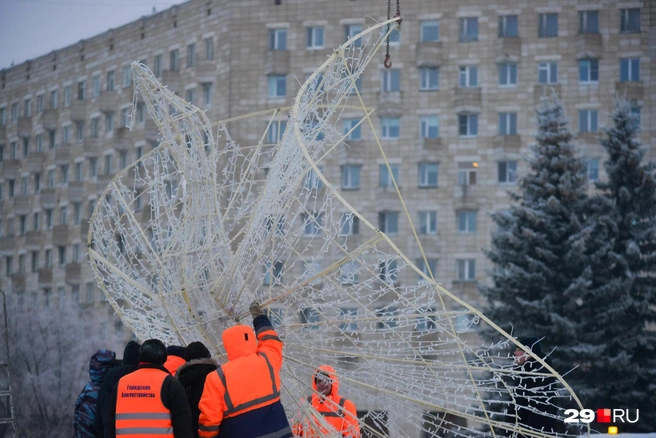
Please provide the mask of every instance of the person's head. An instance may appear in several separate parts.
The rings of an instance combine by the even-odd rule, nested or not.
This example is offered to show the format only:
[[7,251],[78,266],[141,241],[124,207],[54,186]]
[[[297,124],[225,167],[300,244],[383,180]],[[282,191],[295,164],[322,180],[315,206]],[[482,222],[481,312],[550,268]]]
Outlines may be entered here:
[[185,355],[185,348],[181,346],[176,345],[172,345],[166,348],[167,354],[169,356],[176,356],[184,359]]
[[316,388],[318,393],[324,396],[330,395],[332,388],[333,380],[326,372],[320,371],[315,374],[314,381]]
[[166,348],[162,341],[155,339],[149,339],[142,344],[139,351],[139,361],[156,365],[162,365],[166,362],[167,358],[167,353]]
[[124,349],[122,363],[132,365],[138,365],[139,361],[140,344],[133,340],[130,340],[126,345]]
[[184,359],[188,362],[192,360],[204,358],[210,358],[211,354],[205,345],[201,342],[193,342],[188,345],[185,350]]
[[223,344],[227,354],[229,361],[255,353],[257,349],[257,340],[254,332],[252,328],[248,326],[239,324],[223,331],[222,338]]

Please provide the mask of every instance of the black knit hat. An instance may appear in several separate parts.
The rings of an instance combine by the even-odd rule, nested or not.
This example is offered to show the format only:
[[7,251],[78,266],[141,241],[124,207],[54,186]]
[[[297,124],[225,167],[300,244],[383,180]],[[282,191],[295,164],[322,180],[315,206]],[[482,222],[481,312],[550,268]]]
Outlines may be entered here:
[[185,353],[185,348],[181,346],[175,345],[173,345],[166,348],[168,356],[177,356],[183,358]]
[[139,354],[140,344],[133,340],[130,340],[126,345],[124,349],[122,362],[123,364],[138,365],[139,361]]
[[211,354],[205,345],[201,342],[196,341],[191,343],[186,347],[184,355],[184,359],[188,362],[195,359],[204,358],[210,358]]

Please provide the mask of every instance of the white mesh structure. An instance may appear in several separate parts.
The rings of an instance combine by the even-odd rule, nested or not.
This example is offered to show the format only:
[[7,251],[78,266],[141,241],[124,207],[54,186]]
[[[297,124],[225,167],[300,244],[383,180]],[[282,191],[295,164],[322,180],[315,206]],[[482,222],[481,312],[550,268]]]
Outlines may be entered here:
[[[249,324],[248,305],[256,299],[265,305],[285,344],[282,399],[291,421],[324,420],[305,402],[314,372],[322,363],[335,366],[341,379],[341,394],[368,412],[359,420],[365,436],[508,436],[519,433],[528,436],[544,436],[543,432],[519,423],[511,408],[521,380],[549,376],[554,383],[533,394],[542,415],[553,415],[552,406],[579,403],[560,376],[549,367],[526,373],[514,370],[507,350],[516,340],[499,330],[500,344],[483,346],[466,329],[486,319],[479,311],[443,288],[433,276],[415,231],[410,235],[412,258],[403,253],[392,238],[381,231],[348,202],[348,193],[340,190],[343,176],[332,173],[346,157],[388,163],[382,149],[366,150],[350,139],[359,129],[380,146],[369,116],[374,112],[364,104],[355,83],[379,49],[385,35],[386,22],[372,27],[343,45],[303,84],[291,109],[267,111],[212,124],[204,112],[182,100],[160,84],[144,65],[133,63],[136,92],[160,130],[160,145],[116,176],[98,201],[89,230],[89,255],[98,282],[115,310],[140,339],[158,338],[169,344],[186,344],[200,339],[221,360],[226,360],[220,333],[238,321]],[[412,223],[395,180],[389,205]],[[239,145],[233,137],[257,139]],[[343,119],[357,120],[344,129]]]

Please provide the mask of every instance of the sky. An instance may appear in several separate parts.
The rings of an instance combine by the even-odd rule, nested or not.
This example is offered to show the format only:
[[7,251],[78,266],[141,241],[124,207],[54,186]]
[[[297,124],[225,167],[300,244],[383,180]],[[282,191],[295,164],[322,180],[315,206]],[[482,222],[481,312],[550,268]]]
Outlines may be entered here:
[[145,15],[151,15],[154,6],[157,12],[167,9],[174,5],[186,2],[188,0],[170,0],[166,1],[154,0],[0,0],[0,69],[9,67],[12,63],[17,64],[45,55],[56,49],[60,49],[135,20]]

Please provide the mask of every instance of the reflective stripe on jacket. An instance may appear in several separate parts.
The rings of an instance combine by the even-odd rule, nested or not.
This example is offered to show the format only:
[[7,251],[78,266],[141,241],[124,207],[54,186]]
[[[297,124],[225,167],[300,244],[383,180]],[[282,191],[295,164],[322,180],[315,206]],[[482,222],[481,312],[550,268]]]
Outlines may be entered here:
[[154,368],[141,368],[119,379],[117,387],[116,420],[116,436],[123,438],[174,437],[170,411],[164,405],[161,399],[162,385],[168,374],[164,371]]

